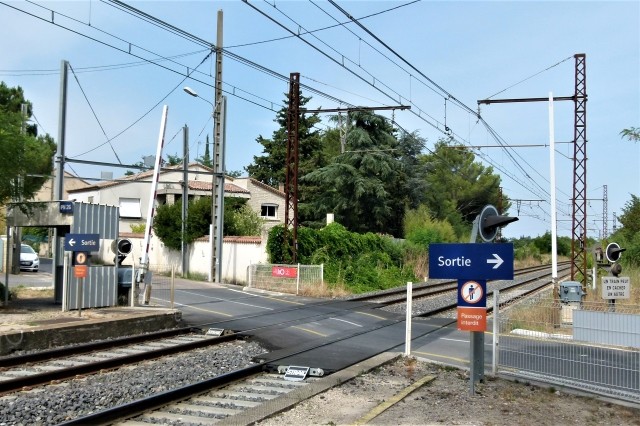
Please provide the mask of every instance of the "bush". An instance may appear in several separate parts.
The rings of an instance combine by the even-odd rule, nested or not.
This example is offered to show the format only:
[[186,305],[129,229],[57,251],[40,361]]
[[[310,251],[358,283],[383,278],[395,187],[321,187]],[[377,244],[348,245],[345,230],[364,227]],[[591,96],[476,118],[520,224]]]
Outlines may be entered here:
[[438,243],[455,242],[457,239],[455,230],[449,222],[433,219],[428,209],[423,205],[414,210],[408,210],[405,216],[403,228],[404,228],[404,234],[406,239],[420,246],[427,248],[430,243]]
[[[404,284],[407,281],[415,281],[413,266],[404,265],[405,245],[401,243],[396,243],[392,238],[371,233],[361,234],[350,232],[342,225],[334,223],[319,230],[298,228],[298,262],[305,264],[324,264],[324,278],[328,285],[343,285],[349,290],[356,293],[389,288]],[[276,226],[270,230],[267,246],[270,263],[290,263],[290,254],[284,252],[284,226]]]
[[524,260],[530,258],[532,258],[537,261],[542,261],[542,256],[538,247],[534,243],[530,243],[525,245],[515,248],[514,257],[517,260]]

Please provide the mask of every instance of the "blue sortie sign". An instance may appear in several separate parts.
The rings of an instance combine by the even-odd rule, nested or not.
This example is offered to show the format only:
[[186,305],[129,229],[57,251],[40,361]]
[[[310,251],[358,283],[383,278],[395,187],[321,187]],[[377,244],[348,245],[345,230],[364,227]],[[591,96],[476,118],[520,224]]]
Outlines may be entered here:
[[65,234],[65,244],[64,248],[66,251],[83,252],[88,252],[99,251],[99,246],[100,234]]
[[513,244],[509,243],[490,244],[474,243],[460,243],[456,244],[429,244],[429,278],[458,279],[496,279],[513,280],[513,261],[514,255]]

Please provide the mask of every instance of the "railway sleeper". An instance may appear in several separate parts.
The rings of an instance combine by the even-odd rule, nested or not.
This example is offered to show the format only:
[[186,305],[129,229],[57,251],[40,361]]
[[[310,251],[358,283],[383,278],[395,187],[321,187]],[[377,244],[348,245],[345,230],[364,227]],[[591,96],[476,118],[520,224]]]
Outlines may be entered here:
[[285,395],[292,391],[297,390],[318,379],[309,377],[304,381],[296,381],[286,380],[283,375],[268,373],[263,374],[249,378],[244,381],[234,383],[222,388],[176,403],[168,405],[159,410],[147,413],[119,424],[131,426],[160,422],[172,423],[199,424],[205,425],[214,424],[222,420],[241,413],[248,409],[254,408]]

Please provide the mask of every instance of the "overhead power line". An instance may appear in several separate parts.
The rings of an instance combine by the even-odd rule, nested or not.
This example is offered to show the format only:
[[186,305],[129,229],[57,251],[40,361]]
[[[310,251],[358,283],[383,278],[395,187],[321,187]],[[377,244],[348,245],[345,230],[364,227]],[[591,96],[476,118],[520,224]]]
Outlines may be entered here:
[[92,105],[74,70],[70,63],[69,67],[89,107],[101,130],[119,163],[122,164],[122,163],[109,138]]
[[[295,35],[301,40],[321,53],[325,56],[365,82],[383,94],[391,99],[396,99],[376,85],[369,82],[340,62],[306,40],[302,38],[294,31],[288,28],[278,21],[253,5],[250,4],[245,0],[245,4],[247,4],[260,13],[282,28]],[[441,132],[446,136],[453,136],[445,130],[446,126],[439,127],[443,124],[436,120],[434,120],[435,124],[426,119],[419,113],[411,112],[416,115],[428,124]],[[514,177],[505,170],[501,168],[490,159],[487,158],[485,154],[480,154],[480,157],[490,164],[492,164],[496,169],[501,170],[504,175],[509,177],[522,186],[525,186],[521,180]],[[527,179],[533,180],[530,175],[523,170],[517,163],[517,162],[509,152],[508,154],[514,163],[515,164],[520,167]],[[466,110],[471,112],[474,116],[478,116],[480,121],[481,119],[485,125],[489,125],[472,110],[468,107],[464,106]],[[525,188],[538,196],[543,197],[540,193],[525,187]],[[445,93],[453,99],[455,99],[452,95],[443,89],[439,88]],[[548,198],[548,195],[544,189],[539,187],[543,192],[544,196]],[[499,138],[496,139],[498,143],[502,144]],[[465,140],[458,135],[455,135],[460,139]],[[348,18],[352,16],[347,14]],[[415,104],[410,101],[413,106]],[[289,16],[288,19],[292,20]],[[361,66],[359,69],[363,69]],[[298,24],[300,28],[302,27]],[[497,133],[494,134],[498,136]]]
[[[152,60],[141,57],[129,51],[124,50],[115,46],[110,45],[110,44],[74,30],[63,26],[55,22],[46,20],[35,15],[31,15],[39,19],[41,19],[80,35],[88,38],[108,46],[124,52],[137,57],[143,60],[154,64],[162,67],[172,72],[177,73],[181,75],[185,75],[185,72],[178,71],[169,67],[162,66],[161,64],[154,63],[154,61],[158,61],[158,62],[167,58],[150,51],[134,44],[103,31],[99,30],[100,31],[126,43],[130,46],[134,46],[140,49],[153,54],[161,57],[161,59]],[[203,42],[208,46],[213,46],[213,44],[209,43],[204,40],[197,37],[193,36],[185,31],[179,29],[161,20],[154,18],[147,14],[141,12],[142,19],[160,28],[166,29],[174,34],[197,43],[201,43]],[[248,60],[246,58],[242,58],[227,51],[225,53],[229,56],[235,59],[236,58],[246,65],[271,75],[277,78],[282,78],[282,76],[265,67]],[[430,121],[426,119],[418,112],[417,116],[428,124],[444,134],[446,134],[441,127],[442,123],[425,113],[425,115],[432,119],[434,121]],[[134,16],[137,16],[138,10],[121,2],[111,1],[110,3],[116,4],[127,10],[126,13],[134,14]],[[312,91],[320,96],[326,96],[333,99],[337,102],[341,101],[341,100],[328,94],[313,88],[309,86],[305,87],[311,91]],[[225,92],[232,94],[232,95],[248,101],[264,108],[270,109],[274,111],[273,106],[270,108],[237,95],[234,88],[234,92]],[[197,79],[192,76],[189,68],[185,67],[187,70],[187,75],[194,80],[210,87],[212,85],[201,81]],[[456,98],[452,96],[447,92],[443,91],[442,93],[447,95],[445,99],[449,98],[451,102],[456,104],[459,102]],[[390,98],[395,100],[395,98],[391,96],[383,90],[377,85],[373,84],[372,86],[382,93]],[[475,116],[480,120],[482,120],[478,113],[469,109],[468,107],[464,106],[466,111]],[[439,90],[445,90],[441,88],[441,87],[434,83],[436,88]],[[426,80],[432,83],[434,82],[428,78],[428,77],[424,76]],[[401,98],[403,98],[403,96],[394,91],[395,94]],[[455,136],[464,142],[464,138],[462,138],[458,135]],[[519,180],[511,176],[510,177],[516,181],[520,183]],[[31,14],[29,13],[16,8],[14,9],[22,11],[24,13]],[[183,67],[185,66],[174,61],[179,66]],[[357,75],[357,77],[365,81],[361,76]],[[388,87],[390,86],[384,85],[388,89],[393,91],[393,90]],[[386,44],[382,43],[385,47],[389,48]],[[52,16],[57,12],[52,11]],[[392,52],[397,55],[397,53],[391,49]],[[384,84],[383,83],[378,80],[379,84]],[[525,176],[527,176],[530,180],[530,178],[525,172]],[[10,7],[13,7],[4,3],[2,3]],[[283,80],[288,79],[285,76]],[[406,62],[403,57],[402,60]],[[344,104],[349,105],[348,102]],[[92,29],[96,29],[94,26]],[[406,96],[405,99],[409,99]],[[486,157],[484,161],[487,161]],[[82,23],[84,25],[88,24]],[[378,39],[379,43],[381,41]],[[368,81],[367,83],[371,85]],[[76,20],[74,21],[81,22]],[[318,51],[322,52],[321,50]]]

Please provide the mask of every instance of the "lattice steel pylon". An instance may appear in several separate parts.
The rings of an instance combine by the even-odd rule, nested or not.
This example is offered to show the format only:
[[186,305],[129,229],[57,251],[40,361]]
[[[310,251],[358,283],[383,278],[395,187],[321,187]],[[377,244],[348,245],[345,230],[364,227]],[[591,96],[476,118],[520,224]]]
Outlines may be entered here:
[[[287,117],[287,132],[288,138],[286,158],[285,195],[285,217],[284,250],[285,256],[290,257],[290,263],[297,263],[297,256],[298,202],[298,178],[299,156],[298,150],[299,138],[299,122],[298,118],[300,113],[300,73],[290,73],[289,105]],[[291,238],[288,236],[291,231]]]
[[586,184],[586,162],[587,158],[586,151],[587,140],[586,135],[586,106],[587,102],[586,81],[586,54],[575,54],[575,82],[574,103],[575,107],[574,124],[574,161],[573,198],[572,227],[572,251],[571,280],[580,281],[584,291],[586,287],[587,271],[587,243]]

